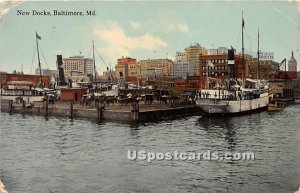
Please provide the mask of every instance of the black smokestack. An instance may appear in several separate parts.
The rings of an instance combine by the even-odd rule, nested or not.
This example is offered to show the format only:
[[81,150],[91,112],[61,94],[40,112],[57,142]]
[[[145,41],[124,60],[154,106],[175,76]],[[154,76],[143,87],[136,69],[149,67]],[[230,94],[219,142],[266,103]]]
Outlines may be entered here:
[[57,55],[57,63],[58,73],[59,77],[57,78],[59,78],[58,85],[66,85],[64,74],[64,70],[63,66],[62,55]]

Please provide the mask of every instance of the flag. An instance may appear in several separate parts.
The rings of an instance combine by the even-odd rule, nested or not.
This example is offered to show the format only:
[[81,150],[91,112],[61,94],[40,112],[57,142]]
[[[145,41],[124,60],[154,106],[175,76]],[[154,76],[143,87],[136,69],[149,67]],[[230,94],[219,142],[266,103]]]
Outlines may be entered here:
[[38,35],[36,31],[36,39],[41,40],[41,36]]

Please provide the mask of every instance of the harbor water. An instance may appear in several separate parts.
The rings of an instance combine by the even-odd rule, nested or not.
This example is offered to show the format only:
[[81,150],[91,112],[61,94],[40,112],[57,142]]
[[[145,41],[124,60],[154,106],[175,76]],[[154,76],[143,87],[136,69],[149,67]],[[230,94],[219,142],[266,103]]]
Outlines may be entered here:
[[[134,125],[108,122],[99,124],[86,120],[73,120],[51,117],[47,118],[40,116],[24,116],[17,114],[0,113],[0,177],[9,193],[87,193],[112,192],[153,193],[184,192],[197,193],[201,192],[210,193],[220,192],[267,193],[282,193],[295,192],[300,187],[300,104],[287,107],[284,111],[275,113],[263,112],[244,116],[211,118],[200,116],[195,116],[144,124]],[[174,160],[155,160],[150,163],[144,160],[129,160],[127,156],[128,150],[144,150],[150,152],[201,152],[208,150],[215,152],[254,152],[255,160],[242,161]]]

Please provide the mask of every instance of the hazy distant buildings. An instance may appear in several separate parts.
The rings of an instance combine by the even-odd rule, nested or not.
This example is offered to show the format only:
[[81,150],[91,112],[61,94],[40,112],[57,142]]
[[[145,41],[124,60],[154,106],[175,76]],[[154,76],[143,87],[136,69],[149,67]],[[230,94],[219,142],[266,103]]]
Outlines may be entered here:
[[175,59],[175,60],[173,61],[178,62],[186,61],[185,54],[186,53],[180,52],[176,52]]
[[85,58],[82,56],[72,56],[74,57],[64,58],[63,59],[63,63],[64,73],[66,76],[70,76],[72,71],[73,72],[82,73],[82,74],[91,75],[93,74],[93,60],[89,58]]
[[195,45],[192,45],[186,48],[185,49],[185,61],[187,61],[194,62],[195,66],[195,71],[196,73],[199,72],[199,69],[198,69],[200,61],[199,63],[199,56],[203,55],[207,55],[207,49],[203,47],[200,47],[202,46],[198,43],[195,43]]
[[192,61],[177,61],[173,62],[173,76],[177,77],[181,77],[192,76],[196,73],[194,73],[195,63]]
[[144,78],[152,76],[171,76],[172,74],[172,67],[173,61],[169,59],[150,59],[146,60],[141,60],[137,63],[140,69],[141,75]]
[[116,74],[117,78],[122,78],[126,79],[129,76],[137,76],[138,71],[136,67],[136,59],[129,57],[123,57],[119,59],[117,59],[117,65],[115,67]]
[[288,71],[297,71],[297,62],[295,58],[294,57],[293,51],[290,59],[288,62]]
[[[41,69],[41,74],[43,75],[57,77],[57,70],[43,69]],[[36,75],[40,75],[40,72],[38,68],[36,70],[35,68],[35,73]]]
[[224,47],[220,47],[217,49],[208,49],[207,54],[208,55],[223,55],[228,53],[228,48]]
[[279,63],[275,62],[272,60],[260,60],[259,63],[259,67],[258,64],[258,59],[251,56],[252,57],[247,57],[246,64],[246,77],[249,77],[255,79],[269,79],[269,75],[270,73],[275,71],[278,67]]

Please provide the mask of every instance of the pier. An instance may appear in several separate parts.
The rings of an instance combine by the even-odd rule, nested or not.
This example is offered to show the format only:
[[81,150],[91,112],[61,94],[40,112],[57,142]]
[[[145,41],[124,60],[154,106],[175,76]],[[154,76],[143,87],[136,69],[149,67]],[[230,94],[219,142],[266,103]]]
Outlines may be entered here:
[[67,102],[56,102],[52,104],[48,102],[34,102],[30,104],[20,103],[16,103],[11,100],[1,100],[1,112],[6,112],[11,114],[16,113],[20,113],[24,115],[38,115],[47,117],[56,116],[68,118],[72,119],[81,118],[85,118],[95,120],[99,123],[103,121],[108,121],[135,122],[148,122],[155,121],[159,120],[163,118],[170,118],[174,117],[183,116],[195,115],[200,112],[195,105],[187,105],[171,104],[159,103],[147,104],[134,102],[126,104],[119,104],[119,103],[107,105],[96,103],[92,105],[86,106],[79,103],[74,103],[73,101]]

